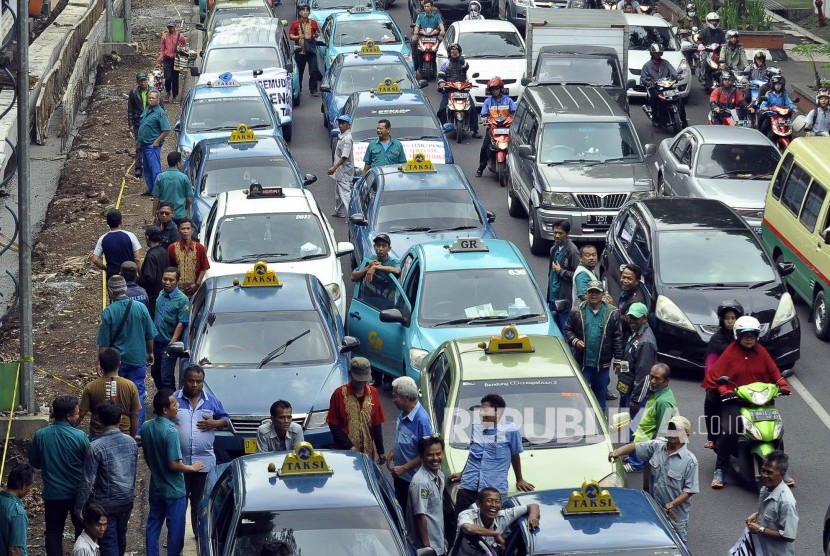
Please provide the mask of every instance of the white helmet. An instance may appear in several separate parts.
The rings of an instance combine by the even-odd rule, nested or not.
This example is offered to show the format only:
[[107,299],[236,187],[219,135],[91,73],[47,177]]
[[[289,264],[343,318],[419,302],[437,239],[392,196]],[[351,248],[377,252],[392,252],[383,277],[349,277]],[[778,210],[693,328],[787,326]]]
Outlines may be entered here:
[[710,28],[714,29],[719,26],[720,16],[715,12],[709,12],[706,17],[707,24]]
[[760,334],[761,324],[755,317],[749,316],[742,316],[735,321],[733,328],[736,340],[738,339],[744,334],[754,334],[757,336]]

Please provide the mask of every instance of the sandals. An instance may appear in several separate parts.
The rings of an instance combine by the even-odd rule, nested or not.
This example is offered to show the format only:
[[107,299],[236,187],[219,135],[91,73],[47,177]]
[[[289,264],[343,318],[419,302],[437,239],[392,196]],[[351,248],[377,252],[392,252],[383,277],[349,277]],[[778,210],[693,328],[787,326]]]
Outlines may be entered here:
[[715,442],[711,440],[705,442],[704,447],[706,449],[714,449],[715,447]]

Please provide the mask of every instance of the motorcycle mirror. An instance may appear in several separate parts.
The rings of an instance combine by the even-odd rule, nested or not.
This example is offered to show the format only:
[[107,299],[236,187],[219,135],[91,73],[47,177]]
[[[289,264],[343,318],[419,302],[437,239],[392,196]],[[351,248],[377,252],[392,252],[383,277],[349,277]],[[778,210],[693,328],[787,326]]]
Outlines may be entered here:
[[781,374],[784,379],[788,378],[794,375],[796,371],[792,368],[784,370]]
[[520,81],[521,85],[526,87],[527,86],[532,82],[532,79],[527,77],[522,77]]
[[472,78],[474,79],[479,77],[481,75],[477,72],[475,73],[473,73],[471,77]]
[[727,384],[731,381],[729,377],[727,376],[721,376],[716,380],[716,384],[719,385],[723,385]]

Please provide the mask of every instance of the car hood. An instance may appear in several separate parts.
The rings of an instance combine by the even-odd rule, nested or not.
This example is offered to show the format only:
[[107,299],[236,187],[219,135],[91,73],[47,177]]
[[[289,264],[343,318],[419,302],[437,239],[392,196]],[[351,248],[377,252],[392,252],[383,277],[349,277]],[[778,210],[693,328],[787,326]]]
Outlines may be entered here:
[[[409,248],[415,245],[427,242],[444,240],[448,241],[460,238],[471,238],[495,239],[495,235],[490,229],[482,227],[483,228],[476,229],[430,233],[426,232],[396,233],[384,232],[389,234],[395,246],[389,253],[393,257],[399,259],[407,252]],[[372,248],[370,244],[366,253],[372,253]]]
[[763,210],[765,203],[766,193],[769,186],[769,180],[714,179],[708,178],[696,178],[706,197],[716,199],[733,208],[749,208]]
[[[444,342],[451,340],[482,336],[499,336],[509,321],[487,326],[449,326],[433,328],[417,327],[417,332],[411,347],[421,348],[431,352]],[[549,314],[547,322],[523,324],[519,321],[515,326],[521,334],[531,334],[561,337],[561,333]]]
[[725,299],[735,299],[743,306],[745,314],[754,316],[764,325],[768,325],[772,322],[784,289],[780,282],[777,278],[775,283],[755,289],[750,289],[744,286],[705,289],[697,288],[684,289],[664,285],[660,293],[673,301],[685,314],[694,325],[718,326],[718,320],[716,309]]
[[[316,277],[325,285],[341,282],[342,269],[338,258],[329,255],[318,259],[310,259],[302,261],[282,262],[269,262],[269,269],[273,269],[278,273],[301,273],[310,274]],[[205,277],[238,274],[242,277],[251,267],[253,262],[227,264],[211,261],[211,266],[206,273]]]
[[[652,189],[652,183],[644,161],[630,164],[624,164],[614,163],[589,166],[578,164],[566,164],[555,166],[540,166],[548,190],[563,191],[617,192],[646,191]],[[638,181],[643,183],[638,187],[634,187]]]
[[525,58],[470,58],[466,56],[464,58],[469,65],[468,76],[478,73],[482,76],[491,75],[495,63],[498,67],[499,75],[502,79],[514,79],[518,82],[506,86],[511,89],[519,85],[518,81],[522,78],[526,70],[527,62]]

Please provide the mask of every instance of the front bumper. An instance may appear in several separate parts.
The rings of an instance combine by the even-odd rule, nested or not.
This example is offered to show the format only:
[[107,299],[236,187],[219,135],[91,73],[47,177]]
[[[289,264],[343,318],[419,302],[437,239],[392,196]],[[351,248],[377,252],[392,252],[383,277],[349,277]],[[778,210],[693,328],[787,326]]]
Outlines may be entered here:
[[[553,240],[553,225],[560,220],[567,220],[571,226],[570,237],[575,240],[604,240],[612,220],[618,214],[619,209],[608,210],[606,209],[588,210],[580,208],[537,208],[538,221],[541,226],[541,235],[548,240]],[[604,216],[605,225],[588,224],[588,216]]]

